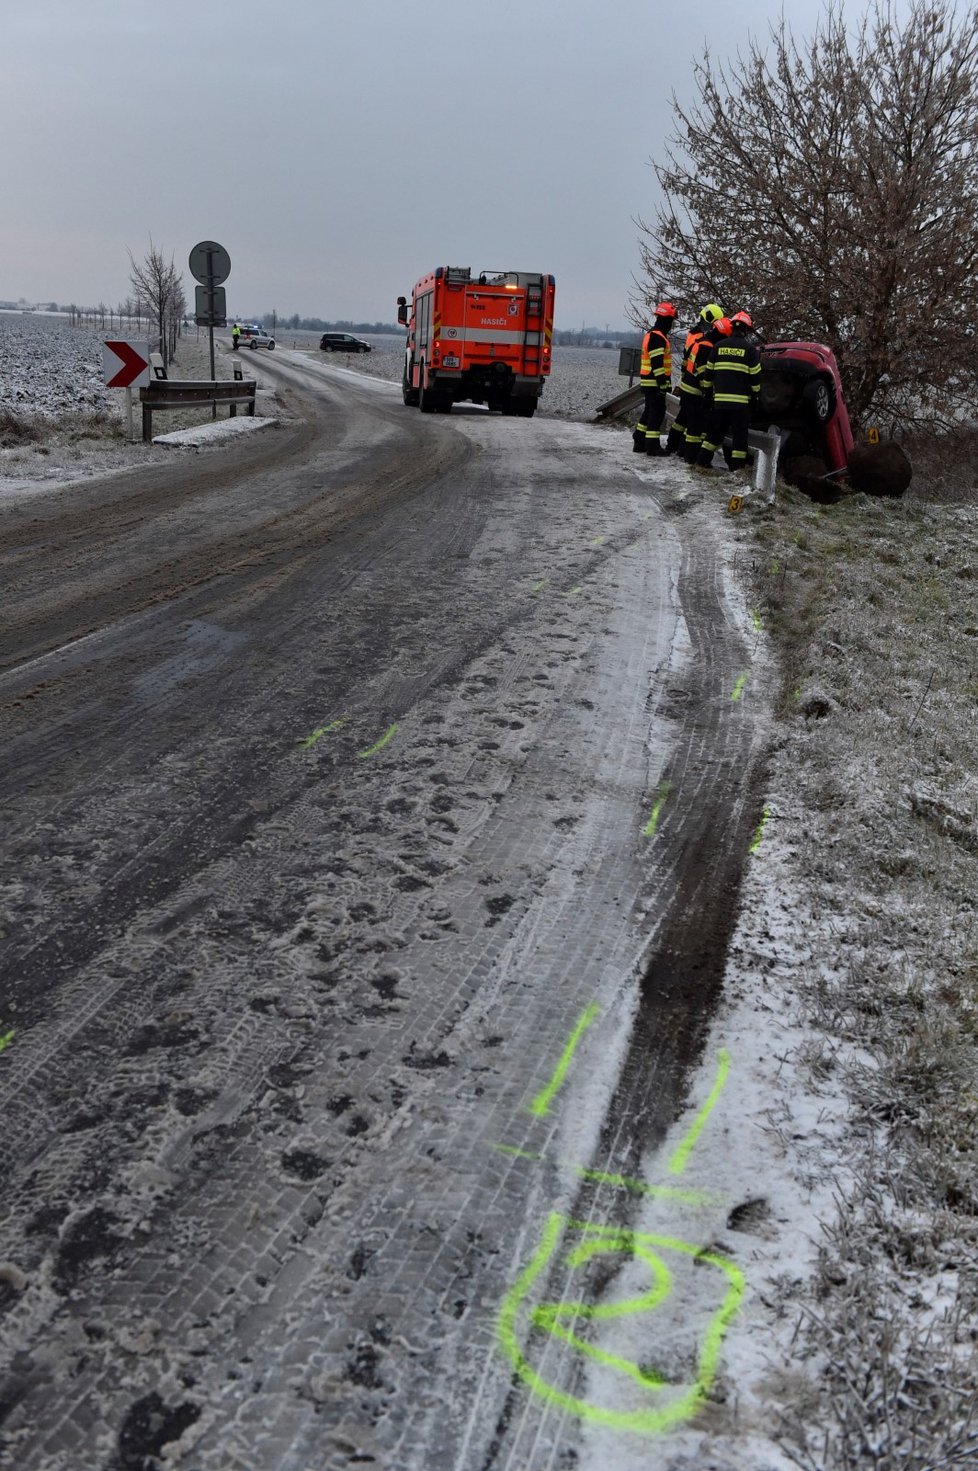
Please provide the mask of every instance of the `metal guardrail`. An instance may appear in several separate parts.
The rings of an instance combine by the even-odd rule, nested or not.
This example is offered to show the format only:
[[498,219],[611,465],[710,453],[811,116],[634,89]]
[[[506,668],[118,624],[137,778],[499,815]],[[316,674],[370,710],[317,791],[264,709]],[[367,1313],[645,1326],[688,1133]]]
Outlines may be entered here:
[[[763,495],[768,505],[774,501],[778,462],[783,436],[779,427],[773,425],[766,431],[749,430],[749,447],[755,451],[754,472],[752,486],[754,491]],[[642,406],[644,389],[637,385],[628,388],[598,408],[595,418],[603,420],[624,418],[632,411]],[[677,395],[670,393],[667,397],[667,416],[664,428],[668,427],[678,411],[679,403]]]
[[213,406],[215,415],[217,405],[229,405],[230,416],[235,416],[238,405],[243,406],[246,413],[253,416],[255,411],[256,380],[168,380],[154,381],[139,390],[142,413],[142,435],[144,442],[152,442],[152,414],[165,410],[202,405]]

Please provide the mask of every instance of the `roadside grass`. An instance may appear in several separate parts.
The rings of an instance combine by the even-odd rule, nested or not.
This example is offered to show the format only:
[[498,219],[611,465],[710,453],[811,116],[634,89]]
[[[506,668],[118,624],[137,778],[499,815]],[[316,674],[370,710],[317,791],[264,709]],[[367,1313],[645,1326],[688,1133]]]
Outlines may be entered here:
[[978,751],[978,491],[970,479],[978,436],[915,457],[915,484],[902,501],[875,501],[859,494],[825,508],[780,485],[775,505],[747,512],[755,601],[780,657],[782,733],[773,795],[808,907],[814,962],[796,978],[798,1010],[820,1034],[822,1045],[798,1050],[815,1092],[827,1069],[842,1078],[850,1107],[850,1128],[837,1164],[836,1214],[822,1226],[818,1273],[802,1295],[793,1352],[809,1368],[810,1393],[792,1383],[780,1409],[783,1450],[806,1471],[924,1471],[978,1465]]
[[2,409],[0,413],[0,448],[12,448],[39,443],[44,434],[44,421],[35,415],[20,414],[8,409]]
[[0,449],[31,449],[39,455],[49,454],[52,441],[76,445],[87,442],[120,440],[124,438],[123,420],[108,410],[96,410],[91,412],[81,411],[62,415],[55,420],[41,415],[20,414],[10,411],[0,412]]

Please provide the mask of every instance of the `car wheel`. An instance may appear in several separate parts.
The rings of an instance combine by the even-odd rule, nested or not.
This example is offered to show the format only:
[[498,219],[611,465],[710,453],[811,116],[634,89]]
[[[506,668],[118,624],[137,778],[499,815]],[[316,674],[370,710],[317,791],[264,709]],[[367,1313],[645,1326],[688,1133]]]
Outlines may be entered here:
[[830,381],[822,377],[818,377],[805,384],[802,395],[803,401],[813,418],[821,425],[825,425],[831,418],[835,408],[835,396],[833,387]]
[[268,347],[269,351],[273,350],[275,346],[275,342],[269,342]]
[[776,375],[762,374],[759,396],[759,405],[766,414],[771,417],[781,416],[790,411],[795,402],[796,389],[791,381]]

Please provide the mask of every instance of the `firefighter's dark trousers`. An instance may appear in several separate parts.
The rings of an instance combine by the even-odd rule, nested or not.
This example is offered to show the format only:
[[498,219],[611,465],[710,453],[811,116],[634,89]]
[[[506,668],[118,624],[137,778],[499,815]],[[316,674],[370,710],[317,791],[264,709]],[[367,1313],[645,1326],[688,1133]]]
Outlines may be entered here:
[[683,457],[688,464],[695,464],[701,451],[704,434],[708,425],[710,409],[710,400],[699,394],[683,394],[681,401],[686,400],[685,415],[685,436],[683,450]]
[[678,401],[678,409],[675,417],[669,429],[665,450],[665,454],[684,453],[688,407],[691,395],[677,391]]
[[655,455],[662,454],[660,431],[666,412],[666,391],[659,387],[642,384],[644,395],[644,404],[641,416],[633,434],[633,446],[636,451]]
[[721,446],[726,438],[730,438],[731,446],[728,464],[732,470],[743,469],[747,464],[750,411],[749,404],[723,403],[712,407],[698,458],[699,465],[709,466],[712,462],[715,451]]

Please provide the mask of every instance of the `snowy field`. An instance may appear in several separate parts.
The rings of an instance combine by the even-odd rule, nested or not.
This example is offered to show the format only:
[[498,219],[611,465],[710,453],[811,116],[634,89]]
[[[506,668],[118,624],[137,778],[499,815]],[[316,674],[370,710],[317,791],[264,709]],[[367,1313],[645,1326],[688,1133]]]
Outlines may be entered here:
[[[781,487],[774,507],[749,502],[736,520],[716,508],[729,540],[729,569],[744,589],[744,611],[785,689],[772,751],[767,815],[748,868],[725,994],[688,1107],[666,1149],[678,1150],[707,1105],[709,1118],[696,1143],[697,1175],[734,1203],[711,1249],[748,1242],[749,1267],[706,1408],[669,1438],[667,1457],[640,1440],[618,1453],[615,1471],[786,1471],[794,1465],[813,1471],[906,1471],[978,1464],[974,1425],[978,1296],[978,739],[978,611],[978,513],[973,505],[874,502],[858,495],[826,511]],[[0,413],[40,414],[57,423],[105,410],[100,336],[34,317],[0,317]],[[545,397],[546,413],[590,420],[597,404],[621,389],[616,354],[561,348]],[[59,459],[59,446],[6,445],[0,434],[0,480],[9,490],[71,478],[78,456]],[[333,364],[398,382],[401,360],[396,340],[375,338],[376,352]],[[609,1465],[600,1427],[585,1428],[580,1465]],[[187,343],[180,375],[206,377],[206,344]],[[599,448],[633,475],[622,433],[608,432]],[[641,1228],[653,1234],[668,1230],[662,1207],[650,1200]],[[682,466],[663,466],[679,500],[691,493]],[[162,450],[118,445],[117,465]],[[318,345],[286,333],[280,346],[318,355]],[[85,440],[92,469],[108,449]]]
[[[121,413],[125,394],[103,385],[102,345],[105,338],[140,340],[146,334],[127,325],[96,332],[87,327],[72,328],[65,318],[44,315],[0,312],[0,408],[54,419],[70,413]],[[554,350],[552,375],[545,388],[539,411],[548,415],[582,419],[593,418],[598,406],[627,386],[627,378],[618,378],[618,350],[560,347]],[[286,330],[276,334],[277,348],[307,352],[328,363],[349,366],[368,375],[400,383],[403,363],[403,337],[372,335],[363,337],[374,349],[368,354],[321,353],[318,333]],[[208,332],[189,326],[179,344],[176,365],[181,377],[203,377],[209,374]],[[231,377],[226,357],[230,332],[216,331],[217,377]],[[246,360],[261,357],[261,352],[240,349]]]

